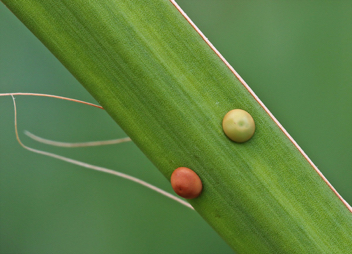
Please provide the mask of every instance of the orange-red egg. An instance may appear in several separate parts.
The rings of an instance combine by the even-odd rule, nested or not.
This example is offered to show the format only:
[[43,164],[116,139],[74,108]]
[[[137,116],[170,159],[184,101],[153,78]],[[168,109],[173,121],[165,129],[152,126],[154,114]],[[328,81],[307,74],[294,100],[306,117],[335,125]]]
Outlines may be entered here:
[[198,197],[202,191],[202,182],[198,175],[192,170],[188,168],[184,167],[180,167],[175,170],[174,171],[171,176],[171,184],[173,189],[176,193],[178,195],[184,198],[188,199],[192,199]]

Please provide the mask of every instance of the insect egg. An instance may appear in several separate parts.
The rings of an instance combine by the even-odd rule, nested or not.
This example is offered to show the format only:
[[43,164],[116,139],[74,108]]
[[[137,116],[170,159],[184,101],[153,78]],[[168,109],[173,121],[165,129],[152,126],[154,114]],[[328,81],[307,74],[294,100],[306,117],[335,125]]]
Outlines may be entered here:
[[253,135],[255,131],[255,123],[251,115],[247,112],[241,109],[235,109],[228,112],[223,119],[222,126],[225,133],[228,138],[236,142],[241,143],[249,140]]
[[171,176],[171,184],[173,189],[176,193],[178,195],[182,197],[187,199],[191,199],[195,198],[199,196],[202,190],[202,183],[198,175],[192,170],[188,168],[184,167],[180,167],[175,170],[174,171]]

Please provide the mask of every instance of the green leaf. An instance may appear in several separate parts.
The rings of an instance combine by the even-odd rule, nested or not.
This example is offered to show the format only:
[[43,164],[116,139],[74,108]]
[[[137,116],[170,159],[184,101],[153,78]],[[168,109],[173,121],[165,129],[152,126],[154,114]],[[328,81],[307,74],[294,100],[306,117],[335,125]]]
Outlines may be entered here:
[[[3,1],[70,71],[97,100],[168,179],[175,168],[182,166],[189,167],[199,175],[203,182],[204,190],[200,197],[190,202],[200,214],[236,251],[246,253],[348,253],[352,251],[351,213],[319,175],[256,99],[186,20],[170,1],[153,1],[43,1],[7,0]],[[242,144],[232,142],[224,135],[221,125],[223,116],[230,110],[236,108],[244,109],[252,115],[256,124],[256,131],[252,139]]]

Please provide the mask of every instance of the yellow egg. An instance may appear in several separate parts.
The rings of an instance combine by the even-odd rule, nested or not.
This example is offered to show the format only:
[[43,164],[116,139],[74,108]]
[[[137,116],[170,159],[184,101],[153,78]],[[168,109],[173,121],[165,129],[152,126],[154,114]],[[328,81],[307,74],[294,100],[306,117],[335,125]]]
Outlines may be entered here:
[[222,124],[224,132],[228,138],[236,142],[240,143],[248,141],[253,135],[255,131],[255,123],[251,115],[247,112],[241,109],[235,109],[230,111],[224,116]]

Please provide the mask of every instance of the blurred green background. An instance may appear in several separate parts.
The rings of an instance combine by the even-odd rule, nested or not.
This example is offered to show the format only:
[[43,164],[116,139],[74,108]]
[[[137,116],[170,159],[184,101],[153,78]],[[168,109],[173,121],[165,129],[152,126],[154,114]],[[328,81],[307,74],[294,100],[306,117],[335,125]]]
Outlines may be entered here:
[[[196,24],[250,86],[344,198],[352,204],[352,72],[352,1],[252,1],[178,0],[180,5]],[[13,107],[10,97],[0,97],[0,253],[234,253],[195,212],[143,187],[107,174],[96,172],[29,152],[20,147],[15,138],[13,123]],[[77,142],[119,138],[126,136],[103,110],[70,102],[47,98],[17,97],[19,129],[22,141],[27,145],[93,164],[109,168],[133,175],[171,192],[169,183],[137,148],[133,143],[102,147],[70,149],[51,147],[34,142],[23,134],[24,129],[40,136],[58,141]],[[0,93],[15,92],[35,92],[59,95],[94,102],[92,98],[60,63],[17,19],[7,8],[0,4]]]

